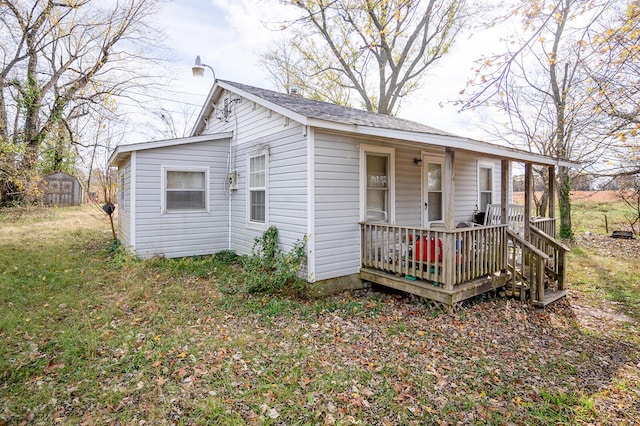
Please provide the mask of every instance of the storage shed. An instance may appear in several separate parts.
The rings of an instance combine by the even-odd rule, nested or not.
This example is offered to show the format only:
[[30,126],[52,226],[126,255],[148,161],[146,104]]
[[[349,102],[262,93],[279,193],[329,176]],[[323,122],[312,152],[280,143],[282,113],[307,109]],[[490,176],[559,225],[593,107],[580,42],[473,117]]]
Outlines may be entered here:
[[47,205],[57,205],[61,206],[80,205],[83,199],[83,188],[78,178],[63,172],[55,172],[44,177],[43,194],[43,202]]

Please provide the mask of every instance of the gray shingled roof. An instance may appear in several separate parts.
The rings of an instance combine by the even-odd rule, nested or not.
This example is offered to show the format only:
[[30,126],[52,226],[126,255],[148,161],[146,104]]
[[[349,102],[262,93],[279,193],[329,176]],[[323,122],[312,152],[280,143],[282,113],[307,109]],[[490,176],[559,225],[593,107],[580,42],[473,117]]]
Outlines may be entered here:
[[298,114],[310,118],[345,124],[366,126],[404,131],[426,133],[447,136],[456,136],[450,133],[419,123],[391,116],[374,113],[297,96],[254,87],[235,82],[224,80],[220,81]]

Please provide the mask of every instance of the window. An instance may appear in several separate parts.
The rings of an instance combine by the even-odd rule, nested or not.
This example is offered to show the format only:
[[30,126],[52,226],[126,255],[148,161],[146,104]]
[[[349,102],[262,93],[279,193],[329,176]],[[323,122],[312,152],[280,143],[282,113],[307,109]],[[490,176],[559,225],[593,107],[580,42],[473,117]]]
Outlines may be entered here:
[[165,169],[164,178],[164,211],[168,212],[173,211],[208,211],[208,169]]
[[479,207],[481,212],[486,212],[487,205],[492,204],[493,184],[493,167],[489,165],[479,165],[478,174],[479,203]]
[[125,174],[126,173],[122,172],[119,177],[119,183],[120,181],[119,190],[119,198],[118,207],[122,212],[126,212],[126,195],[125,178]]
[[439,163],[428,162],[426,166],[427,192],[425,208],[427,212],[427,222],[438,221],[443,220],[443,190],[442,173],[443,165]]
[[249,222],[261,224],[266,224],[267,220],[267,212],[266,208],[267,202],[267,176],[266,172],[267,158],[266,154],[261,154],[249,158],[249,198],[248,202],[249,218]]
[[393,181],[394,171],[394,160],[393,156],[394,152],[392,149],[369,146],[363,146],[361,149],[361,217],[368,222],[376,222],[393,223],[394,189]]

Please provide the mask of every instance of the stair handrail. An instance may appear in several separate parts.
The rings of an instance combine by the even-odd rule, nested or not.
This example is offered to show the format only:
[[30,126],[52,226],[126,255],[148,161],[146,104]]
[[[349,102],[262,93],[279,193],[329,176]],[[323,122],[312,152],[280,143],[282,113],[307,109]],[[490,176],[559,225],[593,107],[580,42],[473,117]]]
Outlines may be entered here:
[[530,231],[541,237],[545,239],[549,243],[557,248],[557,249],[562,250],[565,252],[570,252],[571,248],[556,239],[543,231],[532,224],[530,227]]
[[[544,276],[545,266],[551,258],[544,252],[516,233],[507,228],[507,234],[508,238],[512,238],[516,244],[519,244],[522,248],[524,257],[525,249],[535,257],[535,273],[531,271],[535,276],[535,283],[532,276],[529,277],[530,283],[530,302],[538,302],[544,298],[545,279]],[[512,264],[513,284],[515,290],[516,264]],[[524,287],[521,287],[520,295],[520,299],[524,301]]]
[[507,234],[512,238],[532,252],[546,261],[550,260],[550,256],[540,250],[528,241],[523,238],[519,235],[507,228]]
[[557,251],[557,258],[555,264],[555,277],[558,290],[564,290],[567,279],[567,275],[566,254],[572,250],[569,247],[533,225],[530,226],[531,232],[543,240]]

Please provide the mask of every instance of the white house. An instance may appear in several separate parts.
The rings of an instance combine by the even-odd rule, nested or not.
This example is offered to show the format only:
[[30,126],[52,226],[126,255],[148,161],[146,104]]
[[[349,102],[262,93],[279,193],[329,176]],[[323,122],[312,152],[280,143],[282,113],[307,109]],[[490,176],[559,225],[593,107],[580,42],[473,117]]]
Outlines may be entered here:
[[[545,303],[545,289],[553,281],[553,289],[562,292],[564,260],[563,249],[556,249],[554,218],[544,221],[544,233],[531,223],[531,210],[526,206],[520,210],[525,230],[521,236],[509,230],[510,174],[512,161],[523,163],[528,176],[527,197],[531,194],[531,165],[546,165],[552,173],[559,160],[457,136],[423,124],[217,79],[194,126],[191,137],[119,146],[111,157],[111,165],[118,167],[119,191],[118,236],[124,246],[142,257],[160,256],[175,257],[213,253],[228,248],[240,254],[250,254],[254,239],[271,226],[277,226],[284,250],[307,235],[307,280],[313,287],[356,288],[365,280],[406,290],[451,305],[480,292],[510,283],[513,294],[529,292],[535,302]],[[535,274],[522,274],[522,266],[509,261],[510,247],[518,247],[519,253],[534,253],[546,269],[556,269],[554,280],[542,273],[529,284]],[[493,208],[494,221],[471,228],[475,213]]]

